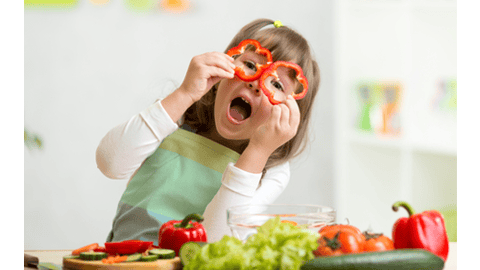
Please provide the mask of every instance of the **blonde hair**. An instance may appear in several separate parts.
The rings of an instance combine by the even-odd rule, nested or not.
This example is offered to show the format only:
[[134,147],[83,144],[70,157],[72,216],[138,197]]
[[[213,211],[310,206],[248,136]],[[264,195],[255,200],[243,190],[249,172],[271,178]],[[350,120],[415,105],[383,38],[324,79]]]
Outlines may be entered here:
[[[264,173],[269,168],[285,162],[299,155],[305,148],[308,138],[309,125],[313,102],[318,90],[320,82],[320,77],[318,64],[313,58],[307,41],[298,33],[287,26],[273,27],[274,21],[267,19],[258,19],[243,27],[232,40],[225,51],[225,53],[230,49],[238,45],[242,40],[249,39],[254,39],[260,42],[262,46],[270,50],[273,57],[273,61],[277,61],[281,60],[294,62],[301,66],[309,84],[308,92],[304,98],[297,101],[300,111],[300,122],[297,133],[293,138],[286,143],[275,150],[270,156],[264,169]],[[217,88],[216,84],[212,89],[186,111],[183,120],[185,124],[198,131],[207,131],[215,127],[214,116],[214,104]],[[244,150],[248,144],[247,140],[241,149]]]

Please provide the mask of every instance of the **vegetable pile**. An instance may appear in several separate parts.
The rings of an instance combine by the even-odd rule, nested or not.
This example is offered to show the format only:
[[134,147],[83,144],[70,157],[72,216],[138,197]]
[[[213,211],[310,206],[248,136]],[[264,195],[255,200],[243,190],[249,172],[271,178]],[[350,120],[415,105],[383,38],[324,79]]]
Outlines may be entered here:
[[120,263],[123,262],[146,261],[154,261],[158,259],[170,259],[175,258],[175,252],[170,249],[163,249],[154,247],[152,241],[130,240],[127,240],[119,242],[106,242],[104,248],[97,243],[90,244],[72,251],[72,254],[64,257],[64,259],[78,259],[86,261],[101,261],[106,264]]
[[409,213],[410,218],[401,218],[393,225],[393,240],[381,233],[363,232],[353,225],[335,224],[323,227],[316,233],[303,229],[293,222],[281,221],[279,217],[270,220],[257,229],[257,233],[249,237],[245,243],[231,236],[224,236],[220,241],[213,243],[186,242],[180,250],[180,257],[185,269],[299,269],[303,270],[314,269],[386,269],[390,270],[443,269],[448,253],[448,242],[443,219],[440,213],[434,210],[415,214],[409,205],[404,202],[396,202],[393,208],[404,207]]
[[300,269],[301,265],[306,261],[314,258],[313,252],[317,247],[318,234],[312,232],[295,226],[291,223],[281,222],[279,217],[267,221],[266,223],[257,229],[257,233],[248,238],[246,242],[242,243],[239,239],[229,236],[224,236],[220,241],[203,245],[188,262],[183,262],[185,264],[184,270],[195,269],[286,269]]
[[410,205],[404,202],[395,202],[392,207],[395,212],[400,206],[405,208],[409,214],[409,218],[401,218],[396,221],[393,227],[393,240],[383,235],[369,232],[361,233],[359,229],[351,225],[338,224],[326,226],[319,230],[320,236],[318,240],[319,246],[314,252],[315,258],[306,262],[301,268],[302,270],[315,269],[386,269],[390,270],[443,269],[448,253],[448,240],[442,215],[433,209],[416,215]]
[[407,202],[395,202],[392,207],[395,212],[400,206],[406,209],[410,217],[399,218],[393,226],[393,240],[381,233],[363,232],[353,225],[335,224],[322,227],[317,233],[303,228],[293,221],[283,220],[278,216],[269,220],[257,229],[257,233],[250,236],[245,243],[234,237],[226,235],[219,241],[208,244],[205,230],[201,224],[203,217],[196,214],[190,214],[181,221],[173,220],[164,224],[159,231],[159,247],[153,246],[153,242],[130,240],[119,242],[107,242],[103,248],[96,243],[75,250],[64,259],[99,260],[106,264],[139,261],[153,261],[159,259],[172,259],[178,254],[185,270],[242,269],[355,269],[386,269],[391,270],[442,269],[448,256],[448,240],[443,217],[438,211],[432,210],[416,214]]
[[380,233],[373,233],[366,231],[362,233],[359,229],[351,225],[339,224],[326,226],[319,230],[320,236],[318,240],[319,246],[314,252],[315,257],[358,253],[367,252],[394,250],[394,245],[392,240],[386,236]]

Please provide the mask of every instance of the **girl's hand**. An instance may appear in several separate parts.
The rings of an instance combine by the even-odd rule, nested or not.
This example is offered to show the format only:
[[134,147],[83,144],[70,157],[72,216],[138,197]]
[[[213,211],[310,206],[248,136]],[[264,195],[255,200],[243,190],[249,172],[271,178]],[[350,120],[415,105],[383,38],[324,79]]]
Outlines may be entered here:
[[187,95],[191,98],[192,103],[197,101],[210,90],[212,86],[218,82],[223,78],[233,78],[235,65],[233,63],[234,59],[226,54],[218,52],[210,52],[193,57],[188,68],[185,78],[178,90]]
[[300,120],[300,114],[298,105],[291,95],[289,95],[285,103],[280,104],[273,106],[270,118],[261,126],[257,130],[250,140],[249,146],[256,147],[259,149],[263,148],[265,152],[269,156],[279,147],[287,142],[295,136],[297,132]]

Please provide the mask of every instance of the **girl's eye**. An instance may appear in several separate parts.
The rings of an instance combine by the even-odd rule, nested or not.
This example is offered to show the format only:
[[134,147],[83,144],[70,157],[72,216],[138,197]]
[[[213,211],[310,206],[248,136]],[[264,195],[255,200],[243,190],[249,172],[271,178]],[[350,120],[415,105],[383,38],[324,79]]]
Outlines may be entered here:
[[251,61],[245,61],[244,63],[246,67],[256,72],[257,71],[257,67],[255,63]]
[[283,86],[280,82],[276,81],[272,81],[271,83],[277,90],[284,91]]

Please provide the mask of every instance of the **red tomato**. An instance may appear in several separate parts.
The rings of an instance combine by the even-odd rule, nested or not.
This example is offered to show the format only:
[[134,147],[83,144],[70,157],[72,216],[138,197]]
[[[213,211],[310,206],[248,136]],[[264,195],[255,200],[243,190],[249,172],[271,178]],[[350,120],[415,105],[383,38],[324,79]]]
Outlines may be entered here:
[[319,247],[312,253],[317,257],[322,256],[327,256],[338,255],[363,252],[365,241],[365,237],[358,228],[350,225],[338,224],[326,226],[319,230],[320,236],[318,240]]
[[367,252],[383,251],[392,250],[394,249],[394,244],[392,240],[386,236],[380,233],[378,234],[366,232],[364,232],[365,239],[364,251]]

